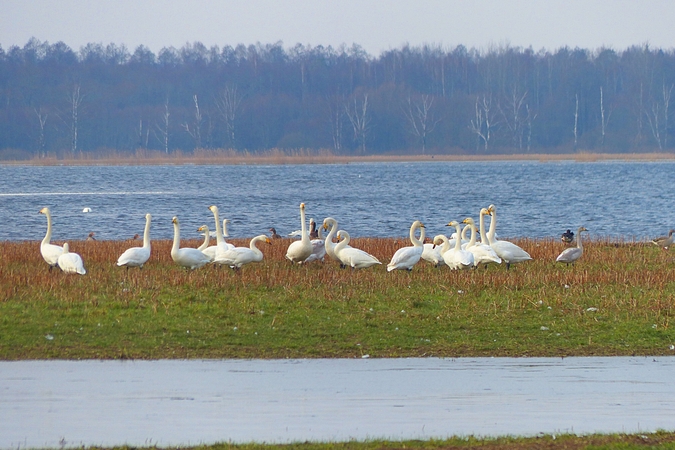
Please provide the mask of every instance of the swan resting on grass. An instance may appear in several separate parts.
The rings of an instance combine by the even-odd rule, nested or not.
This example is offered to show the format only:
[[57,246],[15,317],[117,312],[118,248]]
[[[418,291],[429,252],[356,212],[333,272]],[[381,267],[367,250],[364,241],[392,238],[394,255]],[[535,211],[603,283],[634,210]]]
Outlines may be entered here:
[[257,248],[257,242],[264,242],[271,245],[272,243],[271,239],[265,235],[259,235],[250,240],[249,247],[236,247],[220,254],[217,257],[217,263],[227,265],[236,270],[247,264],[255,262],[259,262],[263,260],[263,254],[261,250]]
[[143,247],[131,247],[121,254],[117,261],[117,266],[126,266],[127,270],[131,267],[137,267],[142,268],[145,263],[149,260],[151,253],[150,232],[151,216],[148,212],[145,216],[146,221],[143,238]]
[[180,248],[180,224],[178,219],[175,215],[172,220],[174,228],[174,234],[173,245],[171,251],[171,256],[175,263],[182,267],[188,268],[192,270],[199,268],[210,262],[209,257],[196,248]]
[[82,258],[79,254],[69,252],[69,243],[64,243],[63,248],[63,252],[58,258],[58,265],[64,273],[76,273],[82,275],[86,274]]
[[343,230],[339,230],[337,236],[339,242],[334,249],[335,254],[341,262],[342,265],[351,267],[353,269],[367,268],[381,263],[377,258],[362,250],[349,246],[350,238],[349,234]]
[[423,243],[415,237],[416,230],[424,228],[424,224],[418,220],[411,225],[410,232],[410,239],[413,245],[399,249],[395,253],[387,266],[387,271],[389,272],[395,270],[406,270],[411,271],[414,266],[421,258],[424,248]]
[[52,220],[50,211],[48,207],[43,207],[38,213],[43,214],[47,217],[47,232],[41,243],[40,249],[42,257],[49,266],[50,270],[58,264],[58,258],[63,252],[63,248],[60,246],[52,244],[50,242],[52,234]]

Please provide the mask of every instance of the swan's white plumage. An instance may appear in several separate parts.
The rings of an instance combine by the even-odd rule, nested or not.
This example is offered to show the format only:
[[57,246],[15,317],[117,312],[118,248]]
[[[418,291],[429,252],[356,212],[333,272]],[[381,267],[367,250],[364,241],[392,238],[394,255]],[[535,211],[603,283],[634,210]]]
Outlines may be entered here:
[[207,225],[201,225],[197,231],[203,233],[205,237],[204,241],[197,249],[209,257],[210,261],[213,262],[216,256],[218,245],[210,246],[210,238],[212,234],[209,229]]
[[259,262],[263,260],[263,254],[261,250],[257,248],[257,242],[265,242],[272,245],[270,238],[265,235],[259,235],[250,240],[249,247],[236,247],[220,254],[217,256],[218,260],[214,261],[220,264],[227,265],[235,269],[239,269],[244,265],[255,262]]
[[312,253],[313,248],[311,243],[306,225],[305,212],[305,204],[301,202],[300,206],[301,228],[301,240],[292,242],[287,249],[286,258],[295,263],[301,263],[307,259]]
[[583,226],[578,229],[576,240],[577,240],[577,247],[571,247],[566,249],[556,258],[556,262],[562,262],[568,264],[573,263],[581,257],[583,253],[583,248],[581,234],[582,231],[589,231]]
[[515,244],[507,241],[497,240],[495,235],[496,231],[496,224],[497,220],[496,215],[496,209],[494,205],[490,205],[488,208],[488,214],[492,217],[489,230],[487,236],[490,246],[505,263],[508,270],[511,264],[513,264],[532,260],[531,256],[524,250]]
[[58,258],[57,262],[59,267],[63,272],[68,273],[76,273],[82,275],[86,274],[82,258],[79,254],[69,252],[69,243],[64,243],[63,248],[63,252]]
[[171,251],[171,256],[175,263],[182,267],[191,269],[195,269],[209,263],[210,261],[209,257],[196,248],[180,248],[180,224],[177,217],[173,217],[172,221],[174,228],[174,234],[173,245]]
[[312,228],[317,232],[317,238],[309,240],[312,246],[312,254],[302,263],[304,264],[315,261],[323,261],[326,254],[326,248],[325,241],[323,237],[321,228],[316,231],[316,226],[314,219],[310,219],[310,224],[314,225]]
[[38,212],[45,215],[47,219],[47,232],[41,243],[40,250],[43,258],[51,268],[52,267],[57,266],[59,256],[63,253],[63,248],[60,246],[52,244],[50,242],[52,234],[52,220],[50,211],[48,207],[44,207]]
[[421,258],[424,248],[423,243],[415,237],[416,230],[425,227],[420,221],[414,221],[410,229],[410,239],[413,245],[399,249],[395,253],[387,266],[387,271],[400,270],[411,270],[414,266]]
[[136,267],[142,267],[149,260],[151,253],[150,232],[151,216],[148,212],[145,216],[146,221],[143,238],[143,247],[131,247],[121,254],[117,261],[117,266]]
[[477,229],[476,228],[475,223],[472,218],[466,218],[463,222],[469,226],[471,230],[471,238],[470,240],[463,249],[471,252],[474,257],[474,265],[478,266],[481,264],[485,265],[492,263],[500,264],[502,260],[491,247],[486,244],[476,242]]
[[[338,224],[337,220],[331,217],[324,218],[322,229],[327,231],[330,226],[330,230],[328,234],[325,238],[324,243],[326,253],[332,260],[341,261],[334,253],[334,248],[338,244],[332,241],[335,237],[338,230]],[[345,247],[349,247],[349,245],[345,243]]]
[[[224,238],[219,217],[219,210],[217,206],[211,205],[208,209],[213,212],[215,222],[216,232],[216,246],[215,255],[213,261],[217,259],[219,254],[234,248],[236,247],[233,244],[227,243]],[[224,219],[224,224],[227,219]]]
[[[429,262],[437,267],[441,266],[445,264],[442,255],[441,251],[441,247],[431,243],[423,243],[423,251],[421,257],[424,260]],[[420,241],[424,242],[426,236],[425,231],[425,227],[421,229]]]
[[[472,253],[461,248],[461,238],[459,239],[454,239],[454,247],[452,247],[442,253],[446,265],[452,270],[465,269],[470,268],[474,266],[474,258]],[[459,222],[453,221],[447,224],[447,226],[455,227],[457,235],[461,235]],[[434,243],[439,243],[435,240],[440,237],[436,236]]]
[[349,246],[350,238],[349,234],[343,230],[337,232],[337,237],[340,242],[337,243],[334,249],[335,255],[340,261],[342,265],[351,267],[355,269],[367,268],[381,263],[377,258],[362,250]]

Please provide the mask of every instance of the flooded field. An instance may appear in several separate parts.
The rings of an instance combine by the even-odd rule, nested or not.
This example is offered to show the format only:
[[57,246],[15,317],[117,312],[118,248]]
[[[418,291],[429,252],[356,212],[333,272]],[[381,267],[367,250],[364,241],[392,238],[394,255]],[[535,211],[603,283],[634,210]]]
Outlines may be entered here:
[[47,447],[54,448],[100,445],[173,446],[227,441],[240,442],[346,441],[377,438],[400,439],[422,439],[472,435],[489,436],[552,433],[636,432],[675,429],[675,385],[672,381],[675,357],[615,357],[607,358],[536,358],[252,360],[68,361],[0,361],[0,449]]

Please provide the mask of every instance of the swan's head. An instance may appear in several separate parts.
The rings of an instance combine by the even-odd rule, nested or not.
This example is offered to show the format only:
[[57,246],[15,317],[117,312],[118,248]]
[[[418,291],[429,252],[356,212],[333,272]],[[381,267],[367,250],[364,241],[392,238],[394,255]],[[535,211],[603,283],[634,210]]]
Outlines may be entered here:
[[480,211],[480,215],[482,216],[487,215],[489,215],[489,212],[487,208],[482,208]]
[[203,232],[207,234],[209,233],[209,231],[208,226],[204,225],[202,225],[196,230],[199,232]]
[[268,244],[272,245],[272,241],[269,237],[265,237],[265,242]]
[[47,207],[43,207],[39,212],[39,214],[43,214],[48,215],[49,213],[49,208]]
[[336,236],[338,241],[346,239],[350,236],[349,235],[346,231],[342,230],[339,230]]
[[148,213],[145,215],[145,219],[148,221],[150,221],[152,217],[150,213]]
[[438,235],[434,237],[433,242],[434,245],[441,245],[448,239],[443,235]]
[[67,242],[63,244],[63,252],[64,254],[69,252],[69,245]]
[[492,214],[496,212],[496,209],[494,205],[492,203],[488,208],[488,214],[492,215]]
[[584,227],[583,226],[578,229],[578,233],[582,232],[583,231],[589,231]]
[[305,209],[305,204],[303,203],[300,204],[300,209],[303,210]]
[[417,220],[412,224],[413,229],[414,228],[425,228],[424,224],[421,221]]
[[217,206],[213,205],[211,205],[211,207],[210,205],[208,209],[212,212],[217,214],[218,210]]
[[445,226],[453,227],[457,227],[455,228],[459,227],[459,223],[456,221],[452,221],[450,222]]
[[466,217],[462,222],[462,223],[470,225],[475,225],[475,224],[474,220],[470,217]]
[[179,222],[178,217],[174,216],[172,219],[172,223],[175,225],[179,225]]

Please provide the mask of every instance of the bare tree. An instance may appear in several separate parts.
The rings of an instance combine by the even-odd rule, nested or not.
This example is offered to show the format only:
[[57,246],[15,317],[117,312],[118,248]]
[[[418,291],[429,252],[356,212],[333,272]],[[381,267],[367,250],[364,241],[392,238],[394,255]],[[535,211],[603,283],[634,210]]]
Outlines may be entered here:
[[71,139],[71,151],[74,156],[78,148],[78,141],[79,111],[84,97],[81,93],[80,85],[76,83],[68,97],[70,107],[71,117],[70,126],[71,124],[71,131],[70,135]]
[[46,156],[45,151],[46,144],[45,129],[46,122],[48,117],[48,113],[44,112],[41,107],[33,108],[37,118],[39,127],[37,140],[38,148],[38,156],[41,158]]
[[236,84],[235,86],[226,86],[216,98],[216,106],[225,124],[227,139],[231,148],[236,148],[236,134],[235,123],[242,98],[238,93]]
[[574,136],[574,150],[576,153],[578,146],[578,127],[579,105],[579,101],[578,94],[575,94],[575,101],[574,122],[573,132]]
[[200,109],[197,94],[193,95],[193,99],[195,106],[195,119],[192,126],[186,122],[182,124],[182,126],[195,142],[195,149],[198,149],[202,147],[201,129],[203,122],[203,118]]
[[528,122],[529,110],[528,106],[525,101],[527,96],[527,90],[522,95],[518,93],[516,88],[514,87],[510,96],[506,98],[506,108],[502,108],[501,103],[497,105],[503,120],[511,136],[512,145],[522,150],[523,144],[523,137],[526,126]]
[[414,135],[421,139],[422,147],[422,154],[426,154],[426,148],[428,135],[433,131],[440,120],[433,117],[431,110],[435,98],[423,94],[418,101],[413,102],[410,95],[407,100],[407,107],[403,110]]
[[139,121],[139,125],[137,129],[136,128],[138,139],[138,148],[148,148],[149,132],[149,128],[144,126],[144,122],[142,118]]
[[344,107],[345,102],[343,97],[339,95],[335,96],[329,97],[327,101],[332,140],[334,150],[339,153],[342,149],[343,135],[342,136],[343,128],[343,121],[345,112]]
[[606,113],[604,105],[603,89],[601,85],[600,90],[600,101],[601,123],[601,146],[605,146],[606,129],[607,129],[612,112],[611,108],[608,113]]
[[365,154],[366,150],[366,146],[367,134],[369,130],[370,118],[368,114],[368,94],[364,94],[363,100],[359,102],[355,97],[353,100],[353,106],[350,102],[345,105],[345,112],[353,128],[355,140],[360,144],[361,154]]
[[475,109],[475,120],[471,120],[470,131],[477,135],[478,143],[483,142],[485,151],[489,150],[489,145],[492,138],[493,131],[498,124],[494,117],[494,112],[491,95],[483,95],[482,98],[478,97],[476,98]]
[[646,117],[654,138],[656,140],[660,150],[663,150],[667,148],[667,143],[669,123],[668,125],[670,111],[669,110],[669,104],[673,89],[675,85],[668,87],[664,83],[662,87],[662,98],[657,98],[652,101],[650,110],[646,110],[645,113]]
[[169,129],[170,121],[169,100],[168,95],[165,100],[161,123],[156,124],[156,129],[155,136],[160,142],[163,145],[165,153],[168,154],[170,132]]

